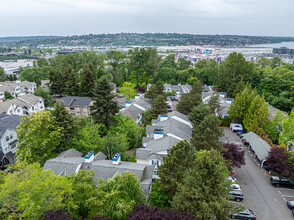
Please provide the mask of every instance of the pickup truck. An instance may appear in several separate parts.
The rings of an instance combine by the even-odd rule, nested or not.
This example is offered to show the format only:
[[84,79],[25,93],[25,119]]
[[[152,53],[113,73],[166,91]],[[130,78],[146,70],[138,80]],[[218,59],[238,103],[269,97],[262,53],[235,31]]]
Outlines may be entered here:
[[279,187],[281,186],[286,187],[294,188],[294,181],[289,179],[285,177],[282,177],[272,176],[270,179],[271,184],[278,188]]

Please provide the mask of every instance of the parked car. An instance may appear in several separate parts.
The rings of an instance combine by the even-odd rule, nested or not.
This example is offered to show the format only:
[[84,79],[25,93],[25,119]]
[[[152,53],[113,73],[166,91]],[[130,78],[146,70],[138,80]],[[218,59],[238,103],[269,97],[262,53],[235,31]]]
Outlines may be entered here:
[[233,183],[237,182],[236,181],[236,178],[235,178],[231,176],[230,175],[227,179],[227,181],[229,181]]
[[286,187],[294,188],[294,181],[289,179],[285,177],[282,177],[272,176],[270,179],[271,184],[278,188],[279,187],[281,186]]
[[243,131],[243,126],[241,124],[235,123],[231,123],[230,125],[230,129],[234,132],[236,132]]
[[236,219],[245,219],[254,220],[256,219],[256,215],[255,215],[254,211],[250,210],[251,209],[246,209],[244,210],[239,212],[232,215],[231,218]]
[[239,190],[233,190],[229,192],[229,198],[239,202],[240,201],[242,201],[244,199],[243,194],[243,192]]
[[235,135],[239,136],[245,133],[243,131],[239,131],[235,133],[237,134]]
[[290,209],[294,209],[294,201],[289,201],[288,200],[287,205]]
[[231,186],[232,190],[238,190],[242,191],[241,186],[238,184],[232,184]]
[[248,145],[249,144],[247,140],[243,137],[241,139],[244,145]]

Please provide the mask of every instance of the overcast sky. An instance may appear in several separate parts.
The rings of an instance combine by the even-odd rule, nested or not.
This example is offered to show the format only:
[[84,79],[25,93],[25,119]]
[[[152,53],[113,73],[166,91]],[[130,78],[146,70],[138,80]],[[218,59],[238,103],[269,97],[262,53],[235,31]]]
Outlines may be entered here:
[[294,0],[0,0],[0,36],[22,36],[45,35],[61,35],[66,36],[70,35],[128,32],[135,32],[140,33],[151,32],[207,34],[232,34],[274,36],[294,36],[294,17],[293,13],[294,5]]

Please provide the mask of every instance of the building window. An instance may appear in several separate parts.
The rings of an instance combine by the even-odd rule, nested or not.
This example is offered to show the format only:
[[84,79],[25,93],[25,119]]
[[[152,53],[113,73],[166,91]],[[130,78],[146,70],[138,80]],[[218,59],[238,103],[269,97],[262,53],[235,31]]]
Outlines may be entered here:
[[157,175],[157,171],[154,171],[154,175]]
[[157,161],[157,165],[159,165],[159,161]]
[[10,138],[8,139],[12,139],[13,137],[12,133],[11,135],[10,133]]
[[34,110],[34,106],[32,106],[32,110]]
[[6,141],[9,141],[9,136],[6,136]]
[[152,160],[152,166],[154,164],[154,160]]

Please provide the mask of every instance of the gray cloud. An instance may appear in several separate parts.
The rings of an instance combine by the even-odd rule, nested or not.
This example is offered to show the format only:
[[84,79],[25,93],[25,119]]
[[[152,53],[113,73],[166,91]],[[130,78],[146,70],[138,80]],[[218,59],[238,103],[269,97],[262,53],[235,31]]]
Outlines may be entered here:
[[33,35],[66,35],[96,33],[141,32],[173,32],[207,34],[228,34],[294,36],[293,21],[292,11],[294,7],[294,0],[288,0],[180,0],[71,0],[8,0],[1,0],[0,27],[0,36]]

